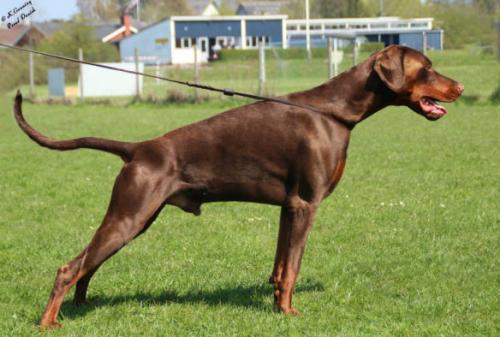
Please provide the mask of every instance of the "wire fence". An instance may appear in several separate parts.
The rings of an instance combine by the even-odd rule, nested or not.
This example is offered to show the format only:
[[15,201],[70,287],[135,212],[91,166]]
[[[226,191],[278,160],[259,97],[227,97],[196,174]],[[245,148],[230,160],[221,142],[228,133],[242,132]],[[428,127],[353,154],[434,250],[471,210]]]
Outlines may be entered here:
[[[7,91],[20,87],[24,94],[40,101],[62,99],[49,96],[48,75],[49,69],[60,68],[64,69],[64,92],[65,102],[81,102],[78,80],[79,76],[79,65],[52,59],[38,55],[33,56],[32,86],[30,87],[29,55],[21,52],[0,50],[0,66],[3,71],[4,87],[0,86],[0,90]],[[326,48],[312,48],[312,59],[308,59],[304,50],[291,52],[301,56],[285,55],[282,49],[270,47],[265,51],[265,81],[260,92],[268,96],[277,96],[314,87],[328,80],[330,67]],[[229,88],[239,91],[255,94],[259,93],[259,61],[257,51],[253,56],[237,58],[226,58],[223,51],[220,60],[199,65],[196,76],[193,64],[179,65],[153,65],[144,67],[145,73],[186,81],[194,81],[220,88]],[[197,92],[192,88],[144,77],[139,99],[155,103],[189,102],[211,99],[228,99],[220,94],[201,91]],[[451,67],[446,55],[459,54],[460,63],[475,65],[484,62],[491,62],[492,67],[498,66],[494,56],[485,55],[481,50],[472,50],[441,52],[432,52],[430,58],[438,61],[438,66]],[[342,72],[370,55],[369,51],[361,51],[356,55],[352,48],[344,48],[338,64],[338,72]],[[481,99],[489,95],[496,89],[499,75],[493,73],[486,82],[487,88],[467,89]],[[84,100],[117,103],[125,103],[138,99],[135,95],[123,97],[108,97],[104,95],[100,97],[90,98]],[[117,84],[110,81],[106,85],[110,88]],[[457,56],[449,59],[457,60]],[[9,82],[14,83],[8,87]]]

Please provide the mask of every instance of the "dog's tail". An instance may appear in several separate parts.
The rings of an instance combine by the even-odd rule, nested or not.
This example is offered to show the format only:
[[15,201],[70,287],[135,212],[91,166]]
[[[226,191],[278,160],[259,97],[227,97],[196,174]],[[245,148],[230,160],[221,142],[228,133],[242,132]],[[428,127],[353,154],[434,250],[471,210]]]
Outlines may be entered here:
[[14,106],[14,113],[16,121],[20,127],[30,138],[41,146],[51,149],[63,151],[68,150],[72,150],[82,148],[95,149],[111,153],[120,156],[123,160],[127,162],[131,160],[134,152],[134,144],[130,143],[91,137],[86,137],[68,140],[58,140],[52,139],[42,134],[29,125],[24,118],[22,111],[22,95],[18,89],[15,99]]

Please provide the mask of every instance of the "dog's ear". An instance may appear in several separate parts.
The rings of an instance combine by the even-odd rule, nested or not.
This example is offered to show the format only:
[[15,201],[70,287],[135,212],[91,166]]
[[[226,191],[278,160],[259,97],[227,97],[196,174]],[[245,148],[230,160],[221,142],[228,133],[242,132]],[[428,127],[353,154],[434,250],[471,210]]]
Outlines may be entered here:
[[380,78],[390,90],[396,93],[402,93],[405,88],[404,57],[404,49],[396,46],[392,46],[381,51],[376,57],[374,65],[374,69]]

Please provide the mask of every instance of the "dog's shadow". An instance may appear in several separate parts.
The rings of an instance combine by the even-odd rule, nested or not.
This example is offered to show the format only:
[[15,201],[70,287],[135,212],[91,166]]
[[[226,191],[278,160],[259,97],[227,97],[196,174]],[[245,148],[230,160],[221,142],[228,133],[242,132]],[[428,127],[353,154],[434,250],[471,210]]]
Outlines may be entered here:
[[[90,312],[99,307],[110,306],[114,306],[129,302],[139,302],[143,306],[152,306],[163,305],[168,303],[185,304],[194,304],[198,303],[213,306],[217,306],[224,305],[249,308],[261,311],[271,311],[268,298],[272,298],[272,293],[273,285],[266,283],[245,286],[237,285],[237,286],[218,289],[211,291],[194,291],[183,294],[179,294],[173,291],[164,291],[158,294],[142,292],[138,292],[134,294],[127,294],[116,296],[97,296],[89,298],[89,303],[81,306],[75,306],[69,297],[62,305],[61,312],[64,317],[72,318],[85,315]],[[320,292],[324,290],[323,284],[306,279],[298,283],[295,293],[306,292]]]

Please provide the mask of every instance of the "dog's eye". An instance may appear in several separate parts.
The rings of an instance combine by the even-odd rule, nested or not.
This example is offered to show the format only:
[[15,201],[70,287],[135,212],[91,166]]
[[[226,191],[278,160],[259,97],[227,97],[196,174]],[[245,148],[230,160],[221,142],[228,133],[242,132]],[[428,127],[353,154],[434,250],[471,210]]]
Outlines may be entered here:
[[424,69],[427,70],[431,70],[432,66],[433,65],[429,64],[427,65],[426,65]]

